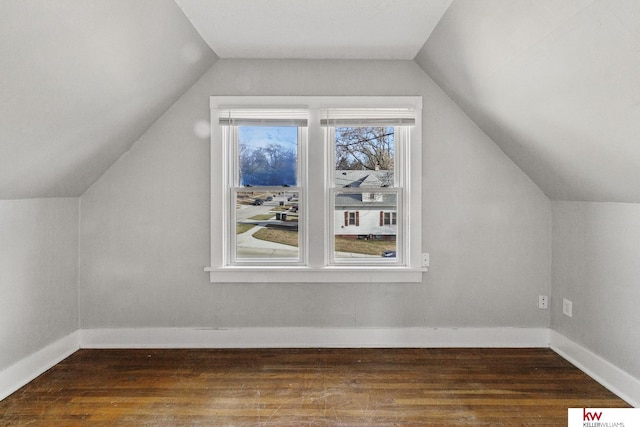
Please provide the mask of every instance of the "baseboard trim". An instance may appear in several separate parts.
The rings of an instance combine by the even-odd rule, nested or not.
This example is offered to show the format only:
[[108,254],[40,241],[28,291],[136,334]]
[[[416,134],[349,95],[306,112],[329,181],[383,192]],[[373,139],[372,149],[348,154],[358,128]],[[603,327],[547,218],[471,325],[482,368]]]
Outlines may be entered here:
[[634,377],[586,348],[555,331],[550,330],[550,348],[554,351],[625,401],[634,407],[640,407],[640,380]]
[[19,389],[76,351],[80,348],[80,335],[78,330],[50,344],[38,351],[28,356],[5,369],[0,372],[0,401]]
[[315,328],[293,327],[289,328],[148,328],[92,329],[78,330],[58,340],[0,372],[0,400],[5,398],[73,353],[80,348],[321,348],[346,348],[350,347],[371,348],[471,348],[475,347],[494,348],[520,348],[529,347],[550,348],[634,407],[640,407],[640,381],[594,353],[555,331],[545,328]]
[[233,328],[227,329],[179,328],[105,329],[93,329],[81,330],[81,347],[86,348],[269,348],[359,347],[382,348],[421,347],[429,348],[444,347],[549,347],[549,330],[545,328],[316,328],[294,327],[291,328]]

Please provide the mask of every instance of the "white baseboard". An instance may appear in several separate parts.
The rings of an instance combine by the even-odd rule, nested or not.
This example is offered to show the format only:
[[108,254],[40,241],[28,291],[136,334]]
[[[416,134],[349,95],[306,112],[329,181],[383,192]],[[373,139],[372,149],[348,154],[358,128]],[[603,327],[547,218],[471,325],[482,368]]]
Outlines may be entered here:
[[323,348],[346,348],[350,347],[369,348],[470,348],[474,347],[513,348],[533,347],[550,348],[634,407],[640,407],[640,381],[587,349],[556,332],[546,328],[315,328],[294,327],[290,328],[239,328],[219,329],[197,328],[138,328],[78,330],[38,351],[0,372],[0,401],[81,348]]
[[179,328],[105,329],[95,329],[81,330],[81,347],[86,348],[269,348],[360,347],[382,348],[421,347],[427,348],[446,347],[549,347],[549,330],[545,328],[315,328],[293,327],[291,328],[233,328],[227,329]]
[[555,331],[550,331],[550,348],[622,399],[634,407],[640,407],[640,380],[632,376],[584,347],[561,334]]
[[0,372],[0,401],[8,396],[73,353],[80,348],[297,348],[334,347],[338,348],[359,347],[383,348],[420,347],[549,347],[549,331],[545,328],[315,328],[293,327],[289,328],[240,328],[222,329],[200,328],[138,328],[78,330],[62,338]]
[[14,364],[5,369],[0,372],[0,400],[1,400],[13,393],[79,349],[80,345],[80,335],[78,330],[60,339]]

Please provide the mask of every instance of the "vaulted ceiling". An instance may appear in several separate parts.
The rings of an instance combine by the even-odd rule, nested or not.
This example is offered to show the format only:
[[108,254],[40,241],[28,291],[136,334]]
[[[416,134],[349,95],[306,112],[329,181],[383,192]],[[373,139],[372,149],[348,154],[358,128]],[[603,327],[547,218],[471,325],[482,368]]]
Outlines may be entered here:
[[413,59],[552,199],[633,202],[640,200],[640,1],[629,0],[309,0],[0,0],[0,199],[81,195],[121,155],[219,58]]

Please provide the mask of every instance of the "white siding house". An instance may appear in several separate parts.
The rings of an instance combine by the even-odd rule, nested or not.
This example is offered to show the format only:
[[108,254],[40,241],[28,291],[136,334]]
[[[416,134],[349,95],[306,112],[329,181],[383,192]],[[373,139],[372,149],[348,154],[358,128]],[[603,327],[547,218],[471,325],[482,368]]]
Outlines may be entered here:
[[395,194],[376,192],[376,188],[388,187],[393,181],[393,171],[348,170],[346,171],[336,171],[336,186],[344,188],[362,188],[362,192],[338,193],[335,198],[334,230],[335,236],[365,239],[395,240],[397,232],[397,198]]

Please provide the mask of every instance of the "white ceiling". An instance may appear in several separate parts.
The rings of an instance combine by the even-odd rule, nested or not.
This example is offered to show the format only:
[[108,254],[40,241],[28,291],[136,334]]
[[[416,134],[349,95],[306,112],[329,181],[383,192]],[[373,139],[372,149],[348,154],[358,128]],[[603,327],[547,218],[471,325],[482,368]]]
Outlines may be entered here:
[[216,58],[172,0],[0,0],[0,199],[44,197],[79,196],[121,156],[168,107],[210,67]]
[[467,113],[552,199],[598,201],[640,202],[640,0],[455,0],[415,60]]
[[413,59],[425,42],[452,0],[326,0],[316,1],[282,0],[176,0],[194,26],[220,58],[297,58],[368,59]]

